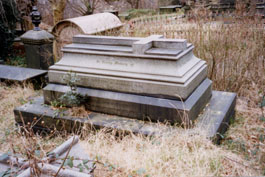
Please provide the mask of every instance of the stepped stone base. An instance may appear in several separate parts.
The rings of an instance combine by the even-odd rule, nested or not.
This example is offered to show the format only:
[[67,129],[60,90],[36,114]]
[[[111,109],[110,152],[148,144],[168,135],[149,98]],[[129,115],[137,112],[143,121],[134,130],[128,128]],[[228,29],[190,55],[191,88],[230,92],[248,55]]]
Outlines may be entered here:
[[[157,121],[161,122],[178,123],[188,122],[190,120],[195,120],[199,114],[208,102],[211,96],[212,87],[211,89],[212,82],[208,79],[205,79],[185,101],[181,101],[168,99],[157,98],[148,96],[144,96],[126,93],[115,92],[95,89],[84,88],[78,87],[77,93],[86,99],[84,104],[87,110],[126,117],[132,118],[140,120],[149,120],[157,122]],[[59,99],[62,95],[71,90],[68,86],[56,84],[50,84],[43,89],[44,95],[45,104],[49,104],[53,101]],[[72,105],[67,105],[70,107]]]
[[[38,97],[32,102],[19,107],[14,110],[15,115],[15,119],[18,124],[22,124],[22,119],[26,124],[29,122],[33,122],[36,117],[35,128],[51,129],[55,128],[58,130],[65,130],[70,132],[80,130],[85,124],[89,127],[94,128],[109,128],[116,129],[120,131],[138,133],[146,135],[151,135],[174,131],[178,129],[177,127],[173,126],[158,126],[158,124],[150,122],[146,122],[134,119],[127,118],[125,117],[113,116],[99,113],[91,112],[87,118],[79,118],[68,116],[70,114],[67,110],[59,112],[44,104],[43,97]],[[236,100],[236,93],[231,93],[225,92],[213,91],[211,99],[209,103],[205,108],[202,114],[198,118],[194,128],[199,128],[207,133],[210,138],[214,138],[216,136],[220,138],[221,137],[217,135],[223,134],[228,127],[231,118],[233,117]]]

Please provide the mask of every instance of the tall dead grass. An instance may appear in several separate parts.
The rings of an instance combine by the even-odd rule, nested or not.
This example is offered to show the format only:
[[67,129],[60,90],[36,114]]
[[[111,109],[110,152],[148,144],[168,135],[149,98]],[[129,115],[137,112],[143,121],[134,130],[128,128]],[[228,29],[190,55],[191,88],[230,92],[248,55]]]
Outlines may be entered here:
[[[7,152],[14,148],[20,152],[24,151],[23,146],[23,139],[19,133],[18,128],[15,124],[14,114],[13,112],[14,108],[15,108],[28,102],[34,98],[36,96],[41,95],[40,91],[34,91],[33,86],[29,85],[23,85],[25,86],[17,85],[13,85],[9,86],[4,84],[5,83],[0,83],[0,152]],[[39,138],[40,144],[42,144],[44,149],[48,150],[54,148],[58,143],[62,142],[62,137],[59,136],[54,139],[49,140],[44,138],[44,139]]]
[[88,154],[89,154],[100,162],[104,166],[96,168],[96,176],[155,176],[159,177],[164,176],[223,176],[227,175],[232,176],[251,176],[258,175],[259,172],[249,167],[247,162],[238,156],[228,151],[222,149],[216,146],[202,133],[191,134],[187,131],[177,132],[164,136],[152,138],[133,135],[129,135],[118,138],[113,134],[102,131],[95,134],[90,134],[85,141],[82,141],[82,145]]
[[30,86],[20,87],[22,86],[8,86],[3,83],[0,83],[0,139],[0,150],[3,151],[7,149],[6,142],[7,136],[9,136],[16,128],[14,124],[15,124],[13,110],[16,107],[25,103],[26,103],[26,101],[30,96],[35,95],[33,88]]

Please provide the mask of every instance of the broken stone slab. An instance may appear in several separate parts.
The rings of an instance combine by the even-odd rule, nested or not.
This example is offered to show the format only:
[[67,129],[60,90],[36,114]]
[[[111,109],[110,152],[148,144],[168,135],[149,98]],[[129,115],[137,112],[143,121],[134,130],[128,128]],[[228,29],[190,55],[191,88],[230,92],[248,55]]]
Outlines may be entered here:
[[[143,121],[124,117],[114,116],[92,112],[88,117],[84,118],[71,117],[66,110],[57,115],[55,110],[43,104],[43,98],[38,98],[32,102],[22,106],[15,109],[15,119],[17,123],[22,124],[21,115],[25,122],[33,122],[35,116],[38,120],[36,124],[36,128],[40,128],[53,129],[55,126],[59,131],[58,125],[58,121],[63,122],[70,122],[70,126],[65,126],[65,130],[69,131],[73,131],[74,128],[79,130],[84,126],[90,127],[91,129],[96,128],[109,128],[114,129],[125,132],[130,132],[147,135],[154,135],[172,131],[178,127],[172,126],[167,126],[165,125],[163,129],[157,123],[147,122]],[[236,99],[236,93],[213,91],[212,96],[209,103],[205,108],[203,113],[201,114],[196,122],[195,127],[207,132],[208,138],[216,138],[220,139],[220,134],[223,134],[227,128],[231,119],[234,115],[234,111]],[[43,121],[43,124],[40,122]]]
[[[150,120],[155,122],[159,121],[160,122],[179,123],[183,123],[185,117],[185,121],[195,120],[199,114],[208,102],[211,96],[211,88],[212,82],[208,79],[204,80],[185,101],[174,100],[130,94],[101,90],[97,89],[93,89],[78,87],[76,93],[84,99],[84,104],[87,110],[98,112],[143,120]],[[50,104],[54,101],[60,102],[60,99],[65,93],[70,92],[70,87],[63,85],[54,84],[50,84],[43,89],[44,99],[45,104]],[[73,105],[69,105],[67,101],[65,101],[62,103],[70,107]]]
[[66,80],[61,79],[70,71],[76,74],[78,81],[76,82],[77,86],[134,94],[154,96],[165,98],[181,99],[185,100],[207,76],[207,67],[206,62],[194,56],[192,51],[194,47],[188,43],[183,39],[165,39],[160,35],[155,35],[144,38],[113,37],[101,36],[78,35],[73,38],[73,44],[65,46],[62,50],[64,54],[61,60],[49,68],[49,83],[66,84]]
[[23,82],[28,81],[32,79],[38,79],[39,77],[43,77],[48,72],[45,70],[35,69],[19,67],[4,65],[0,65],[0,81],[1,79],[3,80],[14,81]]
[[[61,145],[51,152],[50,151],[49,156],[41,160],[41,162],[37,164],[41,170],[41,177],[47,177],[52,176],[59,171],[58,176],[69,177],[93,177],[93,171],[95,167],[94,163],[84,151],[78,142],[79,140],[78,136],[73,136]],[[8,170],[16,167],[21,167],[28,163],[27,161],[21,158],[17,159],[18,158],[11,155],[6,156],[5,154],[1,154],[0,157],[6,157],[0,161],[0,172],[4,173]],[[65,159],[67,154],[69,157],[73,157],[73,168],[64,165],[64,168],[59,169],[64,159]],[[29,166],[27,169],[21,171],[21,172],[17,171],[18,173],[18,177],[31,177],[31,170]],[[81,173],[77,165],[84,163],[83,161],[84,159],[87,167],[86,169],[85,167]],[[13,170],[18,170],[17,168]],[[12,168],[11,167],[11,163],[12,164]]]

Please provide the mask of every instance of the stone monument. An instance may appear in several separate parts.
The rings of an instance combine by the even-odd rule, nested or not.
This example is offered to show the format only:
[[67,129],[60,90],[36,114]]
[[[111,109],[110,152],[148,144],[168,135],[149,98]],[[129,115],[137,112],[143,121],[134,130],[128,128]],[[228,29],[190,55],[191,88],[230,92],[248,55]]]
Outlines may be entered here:
[[[87,119],[80,122],[106,127],[108,123],[121,123],[135,121],[167,122],[173,124],[188,124],[195,121],[199,116],[210,105],[210,111],[217,112],[222,112],[225,114],[212,115],[218,123],[214,122],[210,124],[215,126],[215,134],[223,121],[228,121],[234,111],[235,101],[235,94],[212,91],[212,82],[207,77],[207,65],[205,61],[194,56],[193,51],[194,46],[183,39],[166,39],[159,35],[154,35],[144,38],[119,37],[82,35],[76,35],[73,39],[73,43],[62,48],[63,56],[61,60],[54,65],[50,67],[48,73],[49,83],[43,90],[44,96],[44,100],[38,99],[35,105],[25,105],[15,110],[16,120],[19,124],[21,114],[26,120],[30,121],[32,117],[50,117],[52,110],[45,108],[38,108],[43,109],[43,113],[36,112],[37,106],[44,103],[48,105],[55,101],[61,102],[67,106],[72,106],[69,102],[59,99],[71,90],[68,80],[63,79],[70,73],[74,73],[75,77],[75,92],[83,101],[81,102],[87,110],[94,112]],[[143,125],[137,124],[135,131],[142,132]],[[74,120],[74,118],[65,118],[68,122]],[[218,97],[224,97],[219,102]],[[49,119],[49,124],[55,120]],[[108,114],[114,116],[109,118]]]
[[35,26],[34,29],[27,32],[21,36],[21,39],[25,46],[27,67],[36,69],[40,69],[47,70],[49,66],[53,65],[54,64],[53,53],[53,44],[54,36],[47,32],[47,31],[39,29],[39,25],[41,22],[41,15],[38,11],[37,7],[35,6],[33,7],[33,11],[31,14],[32,22]]
[[[194,56],[192,51],[194,47],[185,40],[164,39],[163,36],[155,35],[145,38],[114,37],[77,35],[73,39],[73,44],[65,46],[62,50],[64,54],[61,60],[49,68],[48,76],[50,84],[44,90],[44,95],[45,103],[48,104],[53,100],[58,99],[61,95],[62,91],[67,89],[67,82],[61,78],[66,76],[69,71],[76,73],[78,90],[83,91],[82,95],[91,101],[84,103],[88,109],[93,111],[139,119],[147,118],[156,121],[169,121],[173,123],[181,122],[184,112],[188,114],[191,120],[195,120],[200,111],[205,105],[211,97],[211,81],[207,79],[207,69],[206,62]],[[197,93],[197,97],[190,97],[193,93]],[[190,103],[190,98],[195,103]],[[186,108],[181,107],[184,103]],[[199,93],[198,89],[201,89]]]

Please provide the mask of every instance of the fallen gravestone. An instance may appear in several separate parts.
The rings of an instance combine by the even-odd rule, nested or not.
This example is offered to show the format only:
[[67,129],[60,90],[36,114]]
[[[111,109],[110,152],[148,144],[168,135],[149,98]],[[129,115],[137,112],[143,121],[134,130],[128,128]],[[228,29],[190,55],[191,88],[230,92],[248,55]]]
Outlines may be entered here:
[[[207,67],[206,62],[198,58],[193,55],[193,45],[182,39],[164,39],[163,36],[155,35],[145,38],[115,37],[80,35],[73,37],[73,44],[65,46],[62,50],[64,54],[61,60],[49,68],[48,76],[49,78],[49,84],[43,89],[44,93],[44,98],[37,98],[33,104],[27,104],[15,109],[16,122],[21,124],[21,117],[27,122],[31,122],[34,116],[43,120],[48,128],[56,126],[60,126],[70,131],[85,124],[97,127],[106,127],[146,134],[155,134],[157,131],[155,122],[166,122],[172,124],[176,124],[187,125],[193,122],[204,129],[208,128],[209,136],[212,137],[218,133],[222,133],[227,128],[226,124],[233,115],[234,111],[236,95],[232,93],[212,91],[212,83],[207,77]],[[92,111],[87,117],[81,119],[69,115],[67,111],[63,111],[58,114],[47,105],[57,102],[69,107],[76,106],[72,101],[76,101],[80,104],[84,105],[87,110]],[[43,127],[43,125],[38,124],[36,126]],[[173,128],[169,126],[167,130]],[[148,120],[148,125],[145,121]]]
[[[41,177],[47,177],[54,176],[58,171],[58,176],[69,177],[93,177],[93,172],[96,167],[92,160],[89,157],[83,150],[81,146],[80,146],[78,142],[79,140],[78,136],[74,136],[52,151],[49,154],[46,158],[39,160],[38,166],[41,170]],[[28,161],[22,158],[18,157],[18,154],[13,155],[5,154],[0,154],[0,176],[6,176],[28,177],[32,176],[31,172],[33,167],[30,166]],[[68,166],[66,164],[61,168],[63,162],[66,158],[71,159],[72,164]],[[79,169],[82,167],[82,170]]]

